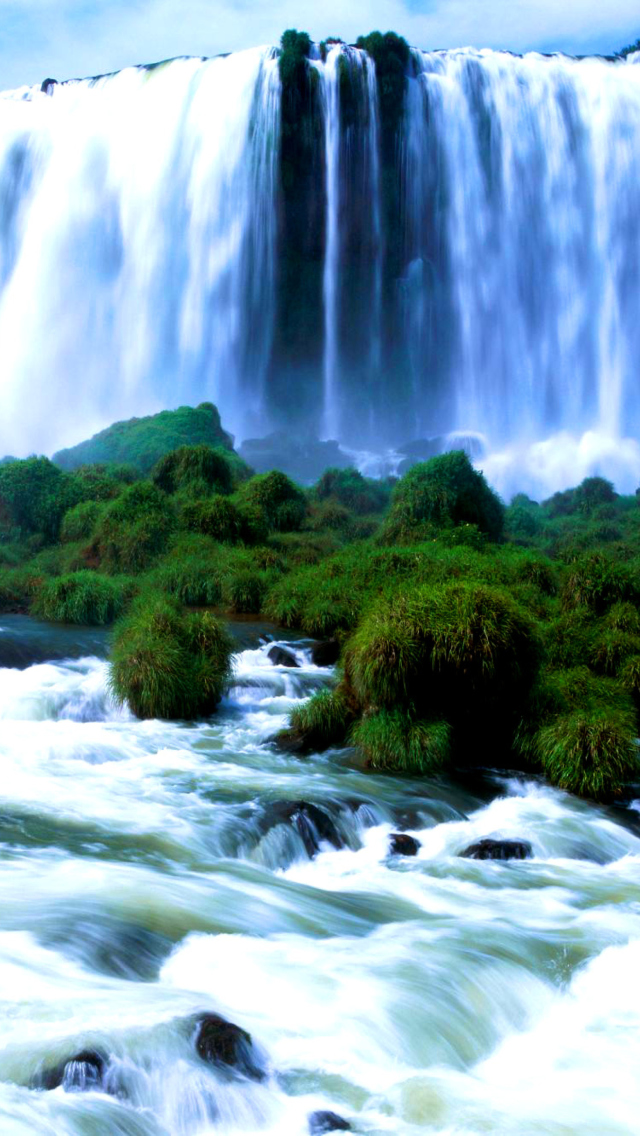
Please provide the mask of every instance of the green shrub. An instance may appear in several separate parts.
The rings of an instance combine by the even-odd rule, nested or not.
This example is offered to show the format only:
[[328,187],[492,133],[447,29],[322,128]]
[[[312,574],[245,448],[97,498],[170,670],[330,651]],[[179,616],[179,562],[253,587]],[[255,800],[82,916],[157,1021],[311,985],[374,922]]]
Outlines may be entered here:
[[374,31],[358,38],[356,46],[366,51],[373,59],[375,63],[380,105],[381,126],[384,134],[391,135],[397,132],[403,115],[410,52],[407,42],[395,33],[389,32],[383,34],[378,31]]
[[166,548],[175,523],[169,497],[149,482],[140,481],[129,487],[104,510],[98,525],[95,538],[96,551],[102,567],[109,572],[139,573],[146,570]]
[[189,531],[202,533],[220,542],[235,543],[241,540],[246,531],[244,518],[233,502],[225,497],[218,496],[208,499],[190,502],[182,506],[180,516],[182,525]]
[[388,507],[391,495],[391,484],[387,481],[379,481],[365,477],[354,468],[341,469],[329,468],[323,475],[315,487],[314,494],[320,502],[333,498],[347,509],[361,516],[381,512]]
[[300,529],[306,513],[306,499],[304,493],[284,474],[277,471],[256,475],[243,484],[236,495],[236,502],[247,519],[253,517],[261,519],[267,529],[278,532],[295,531]]
[[110,662],[110,684],[114,697],[121,703],[127,702],[136,717],[169,719],[198,717],[213,714],[229,678],[232,642],[226,630],[211,613],[183,614],[178,604],[166,598],[148,594],[138,598],[129,615],[116,624]]
[[103,512],[104,506],[96,500],[85,500],[76,505],[64,514],[60,531],[60,540],[65,543],[82,541],[91,537]]
[[65,512],[80,500],[81,490],[73,478],[64,473],[45,457],[33,457],[23,460],[14,461],[0,466],[0,526],[13,525],[24,534],[41,533],[48,542],[57,540],[61,521]]
[[564,607],[569,609],[581,606],[587,607],[597,614],[602,614],[610,607],[621,601],[637,601],[640,591],[638,576],[637,572],[600,551],[596,551],[580,558],[572,566],[564,586],[562,596]]
[[236,469],[247,468],[231,451],[204,444],[183,446],[167,454],[159,460],[153,471],[153,481],[156,486],[170,494],[195,488],[220,494],[231,494],[236,480]]
[[89,571],[79,571],[69,575],[45,581],[37,593],[32,606],[33,614],[43,619],[55,622],[85,625],[105,625],[112,622],[121,615],[133,591],[133,582],[127,579],[117,580],[106,578]]
[[307,32],[299,32],[295,29],[288,29],[281,35],[281,50],[279,58],[279,69],[282,86],[294,86],[300,83],[300,71],[306,69],[306,60],[310,53],[311,47],[311,40]]
[[426,524],[438,528],[462,525],[475,525],[492,540],[498,540],[503,533],[505,511],[502,502],[489,487],[482,473],[475,470],[464,451],[453,451],[412,467],[394,488],[390,513],[383,530],[384,538],[388,541],[411,538],[412,530],[420,533]]
[[339,687],[333,690],[321,690],[301,706],[296,708],[291,715],[289,729],[279,735],[279,740],[299,752],[306,753],[321,752],[333,746],[346,745],[349,728],[354,716],[350,701],[343,688]]
[[640,772],[637,747],[635,714],[632,707],[611,709],[607,707],[590,706],[584,709],[559,717],[539,731],[536,740],[536,747],[545,774],[553,784],[579,796],[602,800],[619,793],[626,783]]
[[426,721],[413,719],[405,710],[383,710],[375,714],[364,716],[351,731],[351,742],[363,751],[368,765],[373,768],[428,774],[438,772],[449,763],[451,756],[451,728],[445,720]]

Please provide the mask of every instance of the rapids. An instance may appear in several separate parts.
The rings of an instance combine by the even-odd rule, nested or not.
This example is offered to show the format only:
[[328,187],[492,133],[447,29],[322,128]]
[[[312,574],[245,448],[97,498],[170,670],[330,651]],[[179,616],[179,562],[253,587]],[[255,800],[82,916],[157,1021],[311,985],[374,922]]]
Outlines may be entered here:
[[[446,1136],[631,1136],[637,1132],[640,1103],[637,1056],[640,1039],[640,828],[637,807],[597,808],[530,780],[490,773],[472,783],[373,776],[362,771],[348,751],[302,760],[279,754],[267,744],[290,708],[332,677],[312,664],[303,639],[291,644],[301,665],[295,670],[271,666],[255,627],[245,627],[231,688],[216,717],[199,723],[138,722],[110,702],[103,643],[87,656],[84,632],[73,650],[69,632],[55,651],[56,630],[49,629],[50,661],[41,659],[44,630],[14,616],[0,623],[0,636],[21,633],[26,652],[22,663],[0,670],[0,1003],[3,1025],[0,1053],[0,1129],[4,1136],[119,1136],[199,1136],[218,1134],[305,1136],[309,1113],[330,1108],[363,1133]],[[268,1072],[261,1084],[223,1073],[200,1060],[194,1045],[194,1014],[218,1012],[250,1032]],[[99,1049],[109,1061],[102,1087],[37,1089],[39,1072],[86,1049]],[[279,804],[303,800],[324,809],[336,838],[313,855]],[[506,863],[463,859],[458,854],[475,839],[491,835],[527,839],[534,858]],[[388,855],[390,833],[399,829],[415,835],[422,845],[415,859]]]

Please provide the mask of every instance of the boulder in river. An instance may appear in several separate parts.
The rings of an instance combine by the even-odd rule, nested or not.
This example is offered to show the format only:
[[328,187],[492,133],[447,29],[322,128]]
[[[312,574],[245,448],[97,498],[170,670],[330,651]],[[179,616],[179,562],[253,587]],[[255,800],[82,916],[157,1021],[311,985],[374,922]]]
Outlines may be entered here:
[[311,658],[314,665],[321,667],[325,667],[335,665],[338,661],[340,653],[340,645],[336,639],[329,639],[313,643],[311,650]]
[[290,668],[298,668],[300,664],[298,662],[293,651],[277,645],[273,645],[268,652],[268,657],[274,666],[282,666]]
[[335,822],[328,812],[314,804],[298,800],[292,801],[278,801],[270,803],[267,810],[267,830],[278,823],[290,823],[299,833],[308,855],[311,859],[319,850],[321,842],[326,841],[337,849],[344,847],[344,841],[337,829]]
[[495,860],[526,859],[532,855],[532,848],[529,842],[518,840],[504,840],[488,838],[484,838],[469,846],[460,854],[464,857],[480,860],[490,859]]
[[259,1081],[264,1079],[265,1074],[257,1059],[251,1036],[247,1031],[214,1013],[206,1013],[199,1019],[196,1038],[196,1048],[199,1055],[205,1062],[221,1067],[234,1069],[251,1079]]
[[97,1050],[83,1050],[52,1068],[44,1071],[36,1079],[36,1086],[49,1090],[53,1090],[61,1086],[67,1091],[75,1092],[95,1090],[101,1088],[106,1064],[103,1056]]
[[325,1133],[329,1133],[335,1131],[351,1131],[351,1124],[334,1112],[327,1110],[319,1110],[310,1114],[308,1119],[311,1136],[321,1136]]
[[390,837],[390,852],[393,854],[408,856],[416,856],[422,844],[416,838],[404,833],[392,833]]

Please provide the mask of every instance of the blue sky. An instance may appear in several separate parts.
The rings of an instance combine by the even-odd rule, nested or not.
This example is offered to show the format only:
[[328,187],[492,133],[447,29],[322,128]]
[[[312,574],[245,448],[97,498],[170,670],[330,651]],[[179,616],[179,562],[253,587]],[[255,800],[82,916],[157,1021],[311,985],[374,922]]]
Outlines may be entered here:
[[283,29],[292,26],[309,31],[315,39],[335,33],[348,40],[373,28],[392,29],[404,34],[411,43],[424,48],[468,45],[523,49],[609,52],[640,36],[640,9],[637,0],[560,0],[352,0],[351,4],[341,0],[272,0],[268,3],[253,0],[0,0],[0,89],[41,81],[45,77],[66,78],[107,72],[133,63],[152,62],[179,54],[212,54],[277,41]]

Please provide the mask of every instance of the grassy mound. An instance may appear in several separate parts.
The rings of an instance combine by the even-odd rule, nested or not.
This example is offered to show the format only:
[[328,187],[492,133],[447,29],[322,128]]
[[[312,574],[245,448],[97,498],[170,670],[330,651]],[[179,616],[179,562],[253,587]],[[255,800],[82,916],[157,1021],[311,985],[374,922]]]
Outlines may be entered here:
[[419,539],[429,535],[432,529],[471,525],[492,540],[500,539],[504,531],[505,509],[503,503],[488,485],[482,473],[475,470],[464,451],[452,451],[413,466],[398,483],[393,490],[390,514],[383,531],[385,540],[389,543],[398,540]]
[[124,610],[134,590],[133,580],[127,579],[109,579],[90,571],[80,571],[65,576],[45,581],[37,593],[32,606],[33,613],[40,618],[54,622],[85,625],[106,625],[112,623]]
[[116,625],[110,663],[110,684],[113,694],[120,703],[127,702],[135,715],[141,718],[175,719],[208,716],[216,709],[230,675],[232,641],[222,625],[211,613],[183,614],[177,602],[155,595],[145,595],[136,602],[128,615]]

